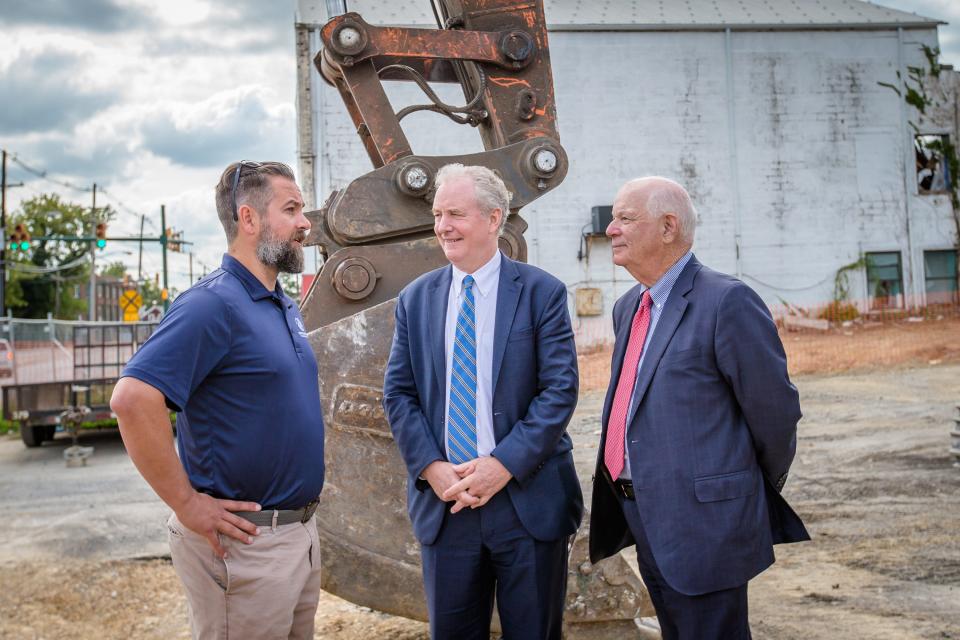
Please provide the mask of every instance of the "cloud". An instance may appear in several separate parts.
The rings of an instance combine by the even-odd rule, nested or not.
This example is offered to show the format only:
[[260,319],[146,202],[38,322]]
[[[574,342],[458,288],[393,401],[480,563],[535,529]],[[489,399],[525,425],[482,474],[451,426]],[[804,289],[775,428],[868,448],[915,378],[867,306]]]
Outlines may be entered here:
[[294,109],[288,102],[270,107],[270,92],[262,87],[246,86],[220,93],[197,104],[180,104],[161,112],[143,123],[141,131],[144,149],[183,165],[195,167],[224,166],[241,158],[260,159],[273,159],[290,162],[294,157],[295,140]]
[[155,107],[123,104],[118,102],[74,126],[55,126],[47,130],[7,137],[3,142],[8,149],[15,151],[27,164],[69,181],[88,185],[93,182],[101,183],[121,179],[129,174],[133,160],[145,153],[138,148],[140,139],[139,129],[143,120]]
[[264,53],[277,52],[289,53],[293,47],[293,34],[288,37],[282,36],[275,31],[260,29],[249,30],[238,36],[225,39],[207,29],[179,29],[169,34],[159,33],[143,43],[144,54],[153,57],[167,57],[188,58],[221,56],[228,55],[237,57]]
[[76,196],[77,190],[68,188],[64,191],[62,183],[66,182],[86,191],[95,182],[101,184],[112,181],[122,176],[131,159],[130,149],[117,141],[107,141],[92,148],[77,147],[69,134],[52,134],[21,142],[17,146],[15,157],[19,159],[34,171],[42,172],[52,180],[41,177],[13,162],[8,165],[8,181],[12,183],[25,182],[30,192],[15,190],[8,194],[13,197],[13,205],[18,200],[37,193],[48,192],[64,193],[70,197]]
[[0,95],[4,96],[4,105],[0,113],[0,133],[17,134],[55,129],[62,130],[67,129],[91,116],[115,101],[119,95],[116,90],[89,86],[83,79],[85,61],[83,56],[76,53],[53,49],[38,51],[21,51],[0,74]]
[[0,0],[0,24],[9,25],[40,25],[46,27],[55,26],[99,32],[115,32],[148,25],[149,21],[146,15],[129,7],[119,5],[111,0],[46,0],[40,1]]
[[223,22],[224,26],[243,29],[253,26],[264,27],[273,32],[284,32],[289,34],[292,41],[294,18],[294,2],[264,2],[260,0],[214,0],[211,4],[211,9],[214,15],[218,15]]
[[[206,15],[200,19],[177,25],[175,29],[157,29],[144,44],[144,50],[148,55],[168,57],[229,55],[242,56],[281,51],[288,56],[294,49],[294,18],[293,3],[265,2],[261,0],[214,0],[199,7],[200,15]],[[231,36],[224,37],[225,32]]]
[[92,181],[101,180],[121,174],[131,155],[131,150],[128,144],[116,139],[106,139],[94,146],[77,146],[70,135],[55,135],[38,142],[33,146],[37,156],[46,159],[46,170],[56,175],[67,175]]

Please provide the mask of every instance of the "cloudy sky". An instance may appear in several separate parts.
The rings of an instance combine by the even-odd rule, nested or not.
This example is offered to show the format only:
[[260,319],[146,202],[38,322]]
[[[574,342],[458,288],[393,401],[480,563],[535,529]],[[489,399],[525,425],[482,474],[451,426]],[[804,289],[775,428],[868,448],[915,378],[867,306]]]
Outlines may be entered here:
[[[193,242],[195,276],[218,265],[225,244],[213,208],[212,188],[224,166],[238,159],[279,159],[295,166],[295,117],[294,0],[0,0],[0,145],[31,169],[46,172],[47,179],[37,177],[15,162],[8,163],[8,181],[26,183],[8,191],[8,213],[22,200],[44,192],[57,192],[77,203],[90,204],[90,185],[98,183],[98,204],[112,203],[119,213],[109,235],[137,235],[142,214],[147,215],[146,234],[160,233],[159,207],[166,203],[168,225],[184,231],[185,238]],[[952,22],[939,30],[943,62],[960,67],[960,3],[953,0],[890,0],[878,4]],[[124,260],[136,271],[136,244],[112,243],[103,253],[103,261]],[[182,289],[189,283],[187,254],[170,255],[171,284]],[[145,247],[144,270],[151,275],[160,269],[159,244]]]

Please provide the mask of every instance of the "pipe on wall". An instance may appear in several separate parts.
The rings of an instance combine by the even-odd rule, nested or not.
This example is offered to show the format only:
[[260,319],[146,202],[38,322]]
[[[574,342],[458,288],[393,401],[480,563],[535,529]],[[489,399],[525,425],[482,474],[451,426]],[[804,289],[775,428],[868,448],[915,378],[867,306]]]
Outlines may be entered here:
[[729,150],[730,178],[733,200],[734,236],[734,244],[736,271],[736,278],[742,278],[743,274],[741,255],[741,200],[736,131],[736,116],[734,82],[732,58],[732,35],[731,28],[726,28],[724,36],[724,41],[726,72],[726,88]]

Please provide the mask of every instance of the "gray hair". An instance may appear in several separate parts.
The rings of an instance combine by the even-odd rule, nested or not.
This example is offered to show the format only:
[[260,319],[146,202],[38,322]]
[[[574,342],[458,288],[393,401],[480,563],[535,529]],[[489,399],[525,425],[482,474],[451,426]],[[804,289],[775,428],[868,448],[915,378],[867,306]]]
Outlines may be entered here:
[[676,182],[667,178],[655,176],[631,180],[628,184],[638,186],[648,186],[649,191],[644,208],[653,219],[660,219],[667,213],[673,213],[678,217],[679,235],[684,242],[692,244],[694,239],[697,220],[697,212],[689,194],[683,186]]
[[238,168],[241,172],[236,191],[236,205],[237,209],[242,205],[247,205],[255,209],[261,218],[266,215],[268,206],[273,194],[270,178],[275,175],[295,182],[295,175],[289,166],[280,162],[245,162],[231,163],[225,170],[215,188],[217,213],[226,235],[228,243],[234,240],[238,231],[238,221],[234,217],[234,199],[233,186]]
[[493,171],[487,167],[471,165],[467,166],[457,163],[451,163],[440,168],[435,179],[435,188],[439,189],[442,185],[450,181],[461,178],[467,178],[471,180],[474,186],[475,197],[480,208],[485,215],[491,214],[494,209],[499,209],[503,213],[498,231],[502,236],[510,210],[509,206],[512,195],[507,189],[502,179]]

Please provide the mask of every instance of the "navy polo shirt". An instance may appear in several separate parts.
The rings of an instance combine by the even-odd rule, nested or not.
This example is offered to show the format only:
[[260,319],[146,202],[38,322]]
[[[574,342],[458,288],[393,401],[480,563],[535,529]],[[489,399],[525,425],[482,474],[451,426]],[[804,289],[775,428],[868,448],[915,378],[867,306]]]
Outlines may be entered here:
[[324,426],[320,406],[317,365],[297,305],[284,294],[279,284],[271,292],[234,257],[224,254],[222,266],[175,299],[156,331],[131,358],[121,375],[141,380],[162,392],[170,409],[179,412],[177,423],[179,455],[193,488],[218,498],[255,501],[267,509],[299,509],[319,496],[324,480]]

